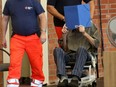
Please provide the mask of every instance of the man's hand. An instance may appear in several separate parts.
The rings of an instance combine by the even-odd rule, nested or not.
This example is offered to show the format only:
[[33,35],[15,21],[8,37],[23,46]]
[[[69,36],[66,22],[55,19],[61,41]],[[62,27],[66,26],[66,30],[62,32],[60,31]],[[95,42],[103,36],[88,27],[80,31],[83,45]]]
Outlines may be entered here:
[[2,43],[2,47],[7,48],[7,46],[6,39],[3,39]]
[[46,42],[46,32],[44,32],[42,31],[40,36],[40,40],[42,44],[45,42]]
[[85,27],[83,25],[79,25],[79,33],[80,31],[83,35],[87,32],[85,32]]
[[88,34],[85,30],[85,27],[82,25],[80,25],[79,28],[79,32],[81,32],[90,43],[91,45],[96,46],[95,43],[95,39]]
[[62,29],[62,32],[65,33],[69,32],[68,31],[66,25],[65,23]]
[[6,35],[8,24],[10,17],[5,15],[3,15],[2,20],[2,32],[3,36],[2,41],[2,47],[7,48],[6,39]]

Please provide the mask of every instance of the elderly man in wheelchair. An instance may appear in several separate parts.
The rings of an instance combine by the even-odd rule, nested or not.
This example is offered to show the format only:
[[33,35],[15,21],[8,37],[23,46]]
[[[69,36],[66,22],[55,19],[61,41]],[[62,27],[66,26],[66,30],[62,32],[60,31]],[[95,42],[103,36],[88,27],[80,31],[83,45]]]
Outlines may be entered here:
[[[64,43],[61,43],[61,41],[58,41],[63,45],[59,45],[62,47],[56,47],[54,50],[54,59],[56,64],[57,70],[57,75],[59,79],[58,86],[56,87],[79,87],[79,82],[81,78],[84,67],[86,62],[90,60],[91,60],[91,55],[95,56],[92,54],[97,53],[97,49],[99,45],[100,42],[99,37],[100,39],[98,32],[98,31],[94,24],[92,24],[92,27],[86,28],[84,26],[80,25],[77,29],[73,30],[67,30],[67,26],[66,28],[65,24],[62,30],[64,36],[65,36],[63,40]],[[72,61],[75,62],[74,65],[74,66],[71,72],[72,77],[70,82],[68,84],[68,77],[66,71],[66,65],[70,62]]]

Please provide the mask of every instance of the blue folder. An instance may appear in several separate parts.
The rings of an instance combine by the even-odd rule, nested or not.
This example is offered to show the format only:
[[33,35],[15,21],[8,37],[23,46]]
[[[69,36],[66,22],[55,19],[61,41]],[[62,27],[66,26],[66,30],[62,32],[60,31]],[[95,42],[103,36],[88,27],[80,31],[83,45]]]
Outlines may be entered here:
[[64,12],[66,24],[67,27],[69,27],[67,28],[72,30],[78,27],[80,25],[82,25],[86,27],[90,27],[91,25],[91,21],[90,23],[91,19],[90,14],[90,9],[89,4],[84,4],[80,5],[68,6],[64,6]]

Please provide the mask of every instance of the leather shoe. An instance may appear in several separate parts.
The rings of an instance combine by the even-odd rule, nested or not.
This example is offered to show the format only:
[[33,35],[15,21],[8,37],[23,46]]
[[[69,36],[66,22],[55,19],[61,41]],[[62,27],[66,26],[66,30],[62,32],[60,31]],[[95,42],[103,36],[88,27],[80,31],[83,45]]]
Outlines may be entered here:
[[78,80],[74,80],[72,79],[70,83],[69,82],[68,87],[79,87]]
[[57,87],[68,87],[68,80],[66,79],[64,79],[61,83],[60,80]]

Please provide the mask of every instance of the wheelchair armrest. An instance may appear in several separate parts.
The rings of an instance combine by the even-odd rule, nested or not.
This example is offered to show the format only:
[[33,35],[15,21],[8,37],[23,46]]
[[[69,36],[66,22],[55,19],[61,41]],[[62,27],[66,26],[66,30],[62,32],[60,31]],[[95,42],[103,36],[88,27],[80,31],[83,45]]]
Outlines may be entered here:
[[92,65],[92,61],[86,61],[85,65]]

